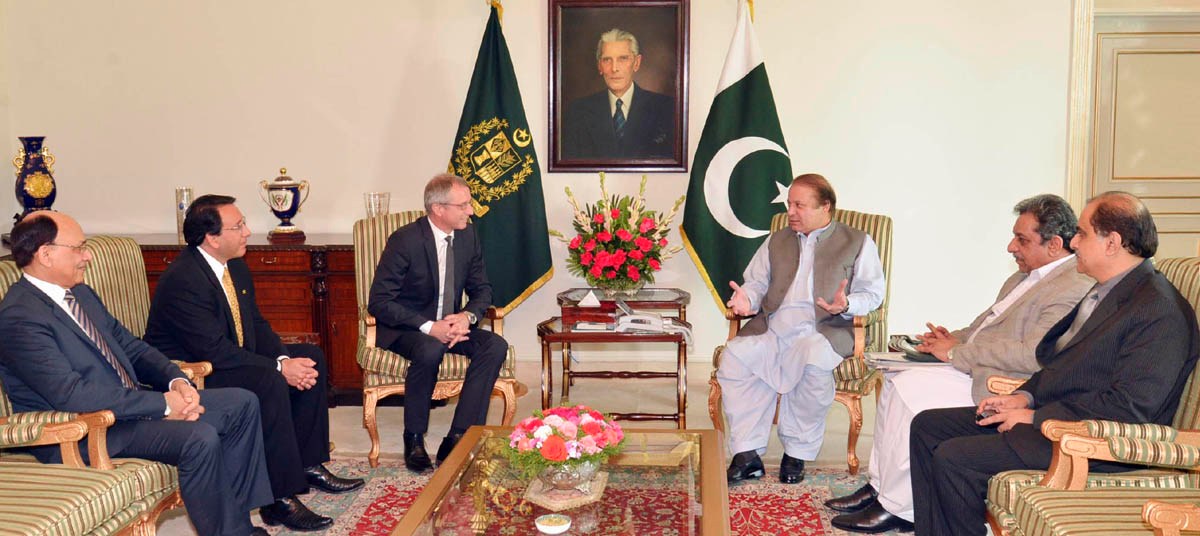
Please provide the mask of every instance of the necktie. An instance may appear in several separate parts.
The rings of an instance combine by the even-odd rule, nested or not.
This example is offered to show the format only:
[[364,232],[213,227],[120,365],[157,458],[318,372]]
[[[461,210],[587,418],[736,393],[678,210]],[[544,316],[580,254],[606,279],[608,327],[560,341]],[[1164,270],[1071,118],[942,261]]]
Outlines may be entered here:
[[97,329],[75,298],[70,290],[67,290],[64,299],[73,316],[86,334],[98,348],[108,363],[114,370],[120,379],[122,385],[129,389],[137,389],[128,373],[115,356]]
[[615,105],[616,105],[616,109],[613,120],[614,131],[619,139],[623,134],[623,127],[626,121],[626,116],[622,109],[623,102],[621,99],[617,99]]
[[1098,290],[1094,287],[1085,297],[1079,306],[1079,309],[1069,329],[1060,337],[1056,343],[1056,350],[1060,350],[1070,342],[1081,329],[1097,306],[1099,301],[1099,295]]
[[446,243],[445,262],[445,273],[443,289],[442,317],[455,313],[454,304],[455,300],[454,261],[454,253],[452,235],[445,238]]
[[238,346],[243,346],[244,342],[244,334],[239,304],[235,288],[227,266],[222,277],[222,284],[233,319],[237,338]]

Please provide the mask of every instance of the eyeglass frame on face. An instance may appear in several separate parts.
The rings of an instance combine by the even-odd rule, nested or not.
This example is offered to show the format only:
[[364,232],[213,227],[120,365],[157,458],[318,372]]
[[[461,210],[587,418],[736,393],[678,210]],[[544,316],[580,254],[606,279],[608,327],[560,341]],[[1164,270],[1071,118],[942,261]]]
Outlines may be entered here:
[[73,250],[77,253],[82,253],[90,250],[90,245],[87,239],[85,239],[78,245],[73,245],[63,244],[52,242],[47,242],[44,246],[54,246],[68,248]]
[[462,203],[451,203],[443,202],[435,203],[445,206],[450,206],[455,207],[461,210],[467,210],[471,205],[473,201],[469,200]]
[[222,227],[221,230],[223,231],[228,230],[230,231],[241,232],[247,228],[247,224],[244,218],[238,222],[237,225],[230,227]]

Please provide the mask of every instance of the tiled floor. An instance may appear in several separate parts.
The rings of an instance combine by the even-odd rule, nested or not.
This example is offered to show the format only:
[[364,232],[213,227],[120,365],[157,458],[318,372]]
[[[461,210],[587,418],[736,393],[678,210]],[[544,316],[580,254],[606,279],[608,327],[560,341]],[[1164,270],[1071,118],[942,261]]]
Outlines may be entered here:
[[[675,384],[674,379],[620,380],[579,379],[571,390],[571,402],[590,405],[602,411],[619,411],[672,412],[675,406]],[[361,406],[342,406],[331,410],[331,438],[336,445],[335,456],[365,456],[371,445],[362,423]],[[706,359],[693,359],[688,365],[688,393],[687,422],[689,428],[711,428],[712,424],[707,412],[708,381],[713,368]],[[845,453],[848,425],[847,411],[841,404],[835,403],[828,416],[824,444],[814,465],[845,468]],[[402,457],[403,407],[380,407],[377,415],[384,457]],[[517,418],[527,416],[540,407],[540,363],[523,361],[518,363],[518,379],[530,388],[530,392],[518,401]],[[675,364],[668,362],[586,362],[573,365],[573,370],[672,370]],[[435,450],[448,429],[455,407],[453,402],[445,407],[432,409],[430,429],[427,438],[427,448]],[[871,446],[874,417],[874,396],[864,400],[864,424],[857,448],[861,466],[865,472]],[[159,526],[159,534],[170,536],[196,534],[179,509],[165,515]],[[782,450],[777,439],[773,437],[764,461],[768,463],[778,463]],[[499,424],[503,409],[497,399],[493,399],[489,415],[489,424]],[[671,427],[673,423],[664,421],[656,423],[622,422],[625,427]],[[560,370],[556,365],[554,379],[557,394],[560,388]]]

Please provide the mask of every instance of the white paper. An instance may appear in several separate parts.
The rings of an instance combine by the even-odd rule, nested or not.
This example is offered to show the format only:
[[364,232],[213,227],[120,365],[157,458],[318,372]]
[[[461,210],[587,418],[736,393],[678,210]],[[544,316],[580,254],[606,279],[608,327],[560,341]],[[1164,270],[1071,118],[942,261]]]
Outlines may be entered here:
[[600,302],[592,290],[589,290],[587,294],[578,302],[577,306],[582,307],[600,307]]

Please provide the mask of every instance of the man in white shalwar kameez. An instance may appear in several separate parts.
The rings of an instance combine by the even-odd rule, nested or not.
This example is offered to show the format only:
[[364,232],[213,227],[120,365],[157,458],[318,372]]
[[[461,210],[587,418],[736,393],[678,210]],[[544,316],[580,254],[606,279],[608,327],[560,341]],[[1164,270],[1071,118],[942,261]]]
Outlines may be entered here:
[[969,327],[952,332],[932,324],[918,347],[953,366],[887,371],[877,406],[874,441],[868,468],[869,483],[852,494],[825,502],[828,507],[845,513],[831,519],[835,527],[852,532],[877,533],[892,530],[911,530],[914,513],[909,458],[909,427],[916,414],[928,409],[970,406],[989,396],[985,382],[992,375],[1027,378],[1039,369],[1034,350],[1047,331],[1080,301],[1096,281],[1076,271],[1076,260],[1069,246],[1078,222],[1068,202],[1055,195],[1040,195],[1024,200],[1013,207],[1017,217],[1007,251],[1013,255],[1020,269],[1003,284],[995,303],[976,318]]
[[797,483],[804,478],[804,460],[814,460],[821,447],[826,415],[835,395],[833,370],[853,349],[852,316],[869,313],[882,303],[887,288],[876,245],[869,235],[832,220],[837,197],[826,179],[813,173],[796,177],[788,192],[788,228],[773,233],[761,246],[744,272],[744,285],[729,282],[735,292],[728,305],[735,314],[756,314],[727,345],[716,377],[720,383],[730,449],[735,454],[726,475],[730,483],[765,474],[760,457],[766,450],[778,395],[780,401],[778,434],[785,449],[779,477],[783,483]]

